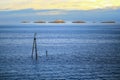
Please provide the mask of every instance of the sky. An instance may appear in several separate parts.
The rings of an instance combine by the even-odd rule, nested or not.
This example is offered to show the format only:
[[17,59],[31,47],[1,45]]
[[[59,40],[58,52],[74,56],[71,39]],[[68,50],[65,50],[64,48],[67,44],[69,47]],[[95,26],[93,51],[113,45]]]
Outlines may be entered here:
[[47,21],[55,19],[62,19],[70,21],[75,20],[79,20],[96,21],[109,20],[113,20],[120,21],[120,16],[119,18],[120,10],[120,0],[0,0],[0,23],[11,23],[17,21],[15,22],[20,22],[22,20],[47,20]]

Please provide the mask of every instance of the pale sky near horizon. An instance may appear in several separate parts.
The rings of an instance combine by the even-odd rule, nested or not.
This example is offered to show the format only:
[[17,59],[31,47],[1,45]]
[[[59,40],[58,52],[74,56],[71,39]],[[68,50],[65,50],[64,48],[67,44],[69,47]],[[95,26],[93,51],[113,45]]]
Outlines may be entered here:
[[115,9],[120,8],[120,0],[0,0],[0,10],[15,10],[26,9],[31,8],[36,10],[40,9],[39,10],[43,9],[41,10],[46,9],[58,9],[73,10],[85,10],[100,9],[104,9],[108,8]]
[[52,20],[61,19],[69,21],[77,20],[94,21],[100,21],[111,20],[120,21],[120,16],[119,18],[120,10],[120,0],[0,0],[0,24],[3,23],[10,23],[21,22],[23,20],[33,21],[40,20],[50,21]]

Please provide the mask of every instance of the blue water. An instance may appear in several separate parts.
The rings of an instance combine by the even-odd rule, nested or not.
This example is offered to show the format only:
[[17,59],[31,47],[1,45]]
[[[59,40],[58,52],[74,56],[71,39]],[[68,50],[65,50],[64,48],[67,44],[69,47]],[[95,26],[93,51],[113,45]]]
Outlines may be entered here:
[[[0,80],[119,80],[120,78],[120,25],[46,25],[25,24],[21,25],[1,25],[0,28]],[[34,33],[36,32],[37,34],[37,42],[38,56],[38,60],[36,61],[34,55],[34,59],[31,58],[33,39]],[[48,52],[48,56],[46,56],[46,49]]]

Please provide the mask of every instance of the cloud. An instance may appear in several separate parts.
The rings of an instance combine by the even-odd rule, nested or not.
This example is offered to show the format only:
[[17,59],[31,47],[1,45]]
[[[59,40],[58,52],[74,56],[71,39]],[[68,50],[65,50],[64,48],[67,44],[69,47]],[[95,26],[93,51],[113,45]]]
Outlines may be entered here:
[[35,14],[40,15],[65,15],[67,13],[64,11],[60,11],[54,10],[56,11],[52,11],[42,12],[38,12]]
[[30,8],[43,10],[44,9],[58,9],[73,10],[85,10],[100,9],[104,9],[109,8],[113,9],[120,8],[120,1],[118,0],[1,0],[0,3],[0,10],[11,9],[9,10],[14,10],[25,9]]

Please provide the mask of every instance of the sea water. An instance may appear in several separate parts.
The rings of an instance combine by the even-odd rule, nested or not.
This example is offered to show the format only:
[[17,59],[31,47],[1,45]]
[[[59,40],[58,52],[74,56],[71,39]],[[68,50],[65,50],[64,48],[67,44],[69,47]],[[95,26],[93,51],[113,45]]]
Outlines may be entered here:
[[[113,25],[109,24],[105,25],[79,25],[75,24],[71,25],[58,25],[60,24],[53,25],[49,25],[23,24],[21,25],[1,25],[0,28],[0,80],[119,80],[120,78],[120,25]],[[36,38],[38,54],[38,59],[36,62],[35,55],[33,59],[31,58],[33,42],[34,37],[34,33],[37,33]],[[46,57],[46,51],[48,52]]]

